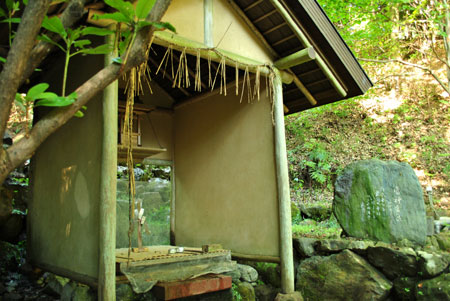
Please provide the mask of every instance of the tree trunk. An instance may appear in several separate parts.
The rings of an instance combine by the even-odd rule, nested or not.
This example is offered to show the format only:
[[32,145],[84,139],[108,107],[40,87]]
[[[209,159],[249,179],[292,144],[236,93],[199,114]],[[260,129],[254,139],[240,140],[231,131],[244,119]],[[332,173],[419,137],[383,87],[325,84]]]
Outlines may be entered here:
[[[70,106],[54,109],[35,124],[29,135],[22,138],[6,150],[0,151],[0,183],[2,183],[10,172],[24,161],[32,156],[41,143],[54,132],[72,118],[74,114],[94,96],[123,74],[132,68],[141,64],[147,59],[146,52],[155,28],[153,27],[144,27],[138,34],[134,44],[131,49],[128,59],[125,66],[114,64],[109,65],[101,70],[82,85],[75,91],[78,97],[76,101]],[[166,11],[172,0],[157,0],[153,8],[145,20],[152,22],[156,22],[160,20]],[[37,33],[29,40],[34,41],[34,40]]]

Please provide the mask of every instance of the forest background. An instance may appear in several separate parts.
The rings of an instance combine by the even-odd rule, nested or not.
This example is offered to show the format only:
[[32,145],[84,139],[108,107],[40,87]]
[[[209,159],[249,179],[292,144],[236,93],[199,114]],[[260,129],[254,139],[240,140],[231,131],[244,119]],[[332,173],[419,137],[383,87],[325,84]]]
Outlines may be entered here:
[[334,180],[346,165],[356,160],[375,158],[407,162],[413,167],[425,191],[427,186],[432,186],[434,203],[443,211],[450,209],[450,47],[450,10],[448,0],[394,0],[390,1],[370,0],[318,0],[373,82],[375,86],[364,96],[317,108],[288,116],[286,120],[292,199],[297,205],[318,203],[331,207]]

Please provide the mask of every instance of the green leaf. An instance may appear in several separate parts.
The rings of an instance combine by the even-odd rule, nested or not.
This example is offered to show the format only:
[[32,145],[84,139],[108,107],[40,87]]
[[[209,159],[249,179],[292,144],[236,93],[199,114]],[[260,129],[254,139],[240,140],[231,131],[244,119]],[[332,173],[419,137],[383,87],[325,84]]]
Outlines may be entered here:
[[6,4],[7,8],[10,12],[13,11],[14,7],[15,4],[13,0],[6,0]]
[[82,35],[90,35],[105,36],[110,35],[115,33],[114,31],[106,29],[107,28],[90,27],[86,27],[82,29]]
[[90,45],[91,43],[91,41],[86,39],[82,39],[84,40],[78,40],[73,43],[74,46],[78,48],[82,48],[87,45]]
[[157,0],[139,0],[136,6],[136,15],[138,19],[142,19],[146,18],[146,17],[153,7],[156,1]]
[[27,94],[25,98],[26,100],[33,101],[37,99],[37,95],[38,96],[43,93],[48,89],[49,85],[50,84],[45,83],[41,83],[39,84],[38,84],[29,89]]
[[2,63],[6,63],[6,59],[5,58],[0,56],[0,62]]
[[114,12],[116,13],[108,13],[101,15],[94,15],[94,20],[98,20],[102,19],[113,20],[117,22],[128,23],[130,23],[130,25],[133,21],[134,20],[127,17],[127,16],[119,12]]
[[114,63],[118,64],[122,64],[123,62],[122,58],[120,57],[115,57],[117,58],[113,58],[112,61]]
[[56,17],[48,18],[47,15],[42,23],[42,27],[48,30],[58,34],[64,38],[68,37],[67,36],[67,33],[61,21],[58,17]]
[[44,34],[42,34],[38,36],[37,39],[51,44],[56,46],[60,48],[61,50],[66,51],[62,46],[52,40],[51,38]]
[[7,15],[5,11],[0,7],[0,17],[7,17]]
[[67,31],[68,39],[72,42],[76,40],[80,37],[82,33],[82,29],[80,28],[72,29],[68,28]]
[[111,45],[106,44],[93,48],[89,48],[83,49],[79,51],[80,53],[89,54],[107,54],[111,52],[113,48],[112,49]]
[[121,0],[104,0],[105,3],[110,6],[116,9],[130,20],[131,20],[132,23],[134,20],[135,13],[133,5],[129,2],[128,2]]
[[55,98],[49,98],[40,100],[36,102],[35,107],[41,106],[54,107],[61,107],[71,105],[75,100],[75,99],[67,97],[58,96]]
[[21,18],[8,18],[6,19],[5,19],[1,21],[0,22],[3,23],[17,23],[17,24],[21,22]]
[[176,31],[175,27],[168,22],[152,22],[152,24],[156,29],[161,30],[167,29],[175,33],[176,33]]
[[84,114],[82,111],[78,110],[74,115],[74,117],[81,118],[85,115]]
[[23,0],[23,3],[25,6],[28,5],[28,0]]

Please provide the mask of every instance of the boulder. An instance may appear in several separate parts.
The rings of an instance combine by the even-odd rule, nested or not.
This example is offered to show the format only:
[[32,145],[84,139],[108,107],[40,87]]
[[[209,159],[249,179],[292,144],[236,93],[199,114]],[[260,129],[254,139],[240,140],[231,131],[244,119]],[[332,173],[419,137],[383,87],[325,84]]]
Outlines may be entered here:
[[240,278],[242,281],[249,282],[256,282],[258,278],[258,273],[256,269],[250,266],[241,264],[237,264],[238,270],[240,273]]
[[441,232],[443,233],[436,234],[435,237],[437,241],[439,248],[443,251],[450,252],[450,232]]
[[426,214],[422,188],[413,170],[408,164],[395,161],[383,161],[374,159],[359,161],[348,165],[337,179],[335,185],[335,194],[333,204],[333,211],[342,228],[347,235],[360,238],[367,238],[388,243],[395,243],[405,238],[422,246],[426,243],[427,227]]
[[313,238],[310,238],[301,237],[297,238],[293,238],[293,244],[295,249],[300,257],[304,258],[309,257],[316,255],[315,252],[314,246],[318,240]]
[[300,292],[306,300],[384,300],[388,295],[392,287],[392,283],[382,274],[374,268],[363,258],[349,250],[345,250],[340,253],[326,257],[315,256],[305,260],[300,264],[297,274],[296,290]]
[[448,264],[447,260],[441,255],[435,253],[431,253],[420,251],[416,252],[419,256],[419,271],[424,278],[433,278],[441,273],[447,268]]
[[253,287],[250,283],[246,282],[240,282],[237,286],[237,290],[242,298],[243,301],[254,301],[256,300],[255,296],[255,292]]
[[303,214],[305,216],[309,218],[314,220],[319,221],[327,220],[331,216],[332,210],[330,207],[320,206],[319,205],[315,206],[307,206],[303,204],[300,205],[300,210]]
[[416,300],[421,301],[439,300],[440,301],[450,301],[450,274],[443,274],[440,276],[432,279],[419,282],[416,287]]
[[261,263],[254,266],[260,276],[264,282],[265,283],[277,288],[281,287],[281,278],[280,267],[278,264],[272,263]]
[[386,247],[374,247],[368,249],[368,261],[374,266],[380,269],[389,279],[394,280],[395,278],[403,276],[412,277],[416,276],[418,271],[418,263],[414,249],[406,248],[394,249]]
[[367,248],[374,245],[374,243],[369,241],[356,241],[340,239],[323,239],[316,242],[315,249],[319,254],[328,254],[337,253],[342,251],[346,249],[349,249],[357,253],[365,253]]
[[261,301],[273,301],[276,297],[280,290],[273,287],[272,286],[263,284],[264,285],[258,285],[254,287],[255,294],[256,298],[256,300]]

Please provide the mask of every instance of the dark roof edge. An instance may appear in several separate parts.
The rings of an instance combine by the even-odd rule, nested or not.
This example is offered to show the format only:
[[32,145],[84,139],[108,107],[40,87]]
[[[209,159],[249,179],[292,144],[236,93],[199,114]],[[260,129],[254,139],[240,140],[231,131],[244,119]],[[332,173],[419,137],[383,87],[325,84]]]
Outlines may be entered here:
[[[364,70],[357,60],[355,56],[341,36],[334,25],[316,0],[284,0],[285,3],[294,11],[301,9],[307,14],[310,20],[322,35],[330,47],[340,59],[346,69],[350,73],[360,89],[362,93],[368,90],[373,84]],[[303,22],[295,16],[291,16],[298,22]],[[300,28],[304,27],[299,24]],[[331,68],[335,69],[332,65]]]

